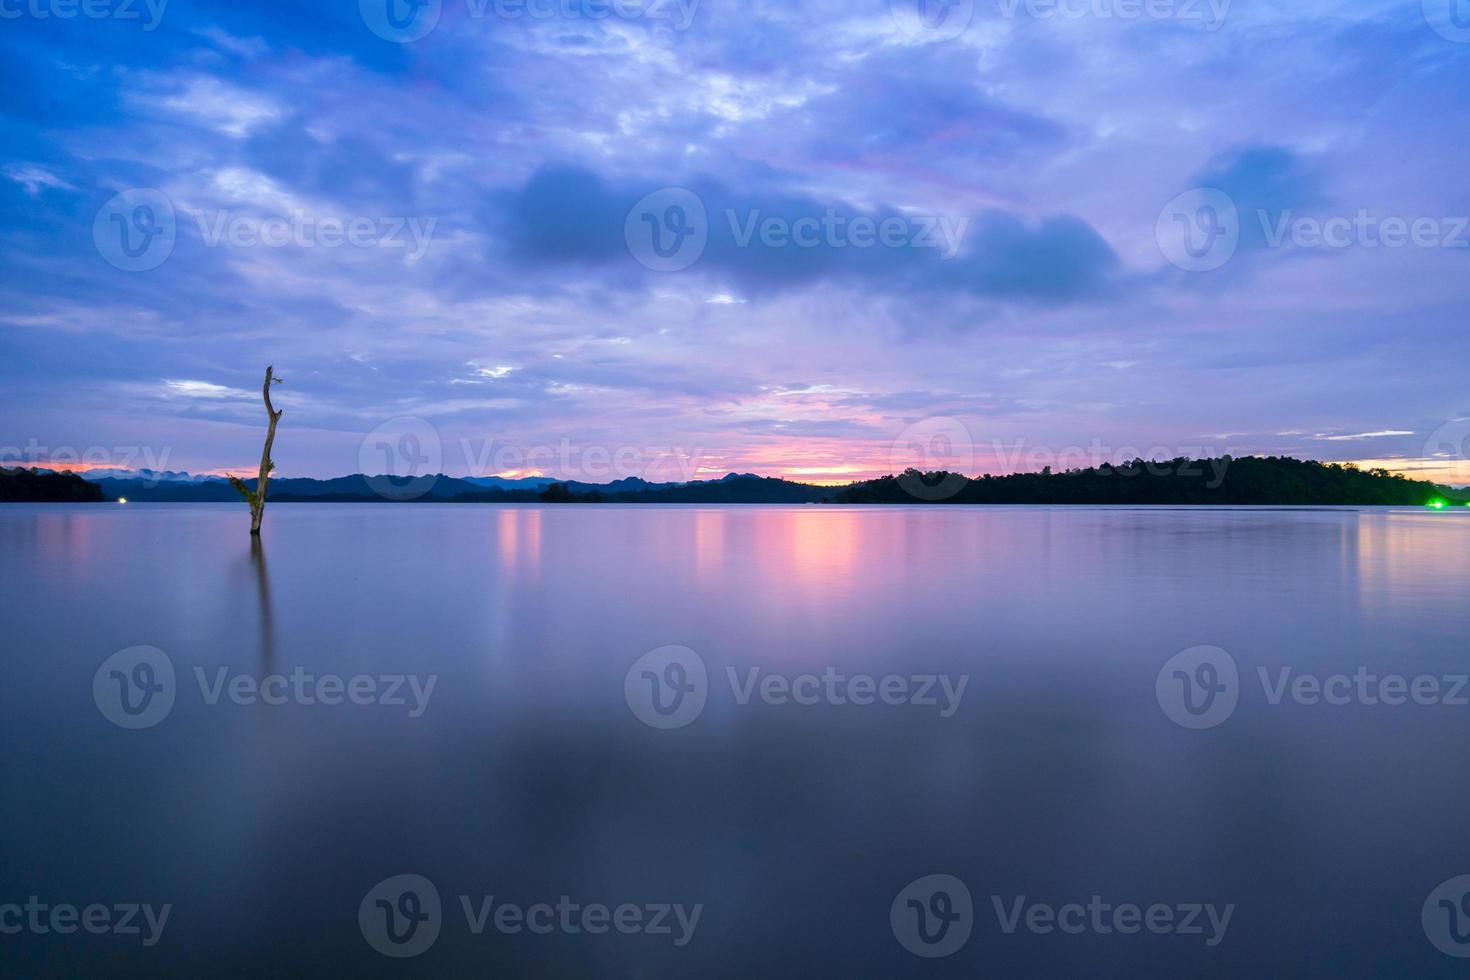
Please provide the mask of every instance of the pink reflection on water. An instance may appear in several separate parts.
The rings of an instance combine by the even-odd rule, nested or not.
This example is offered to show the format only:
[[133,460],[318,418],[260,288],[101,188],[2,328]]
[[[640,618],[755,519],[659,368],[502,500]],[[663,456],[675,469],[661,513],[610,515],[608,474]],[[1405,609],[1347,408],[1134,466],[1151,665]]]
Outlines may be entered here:
[[496,535],[501,571],[507,576],[519,576],[534,579],[538,578],[541,564],[542,532],[542,509],[532,507],[504,507],[497,516]]

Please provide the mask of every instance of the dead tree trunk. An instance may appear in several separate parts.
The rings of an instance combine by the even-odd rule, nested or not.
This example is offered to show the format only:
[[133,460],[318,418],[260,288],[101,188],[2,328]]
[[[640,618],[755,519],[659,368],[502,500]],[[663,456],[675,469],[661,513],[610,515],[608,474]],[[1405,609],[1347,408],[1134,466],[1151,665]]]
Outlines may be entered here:
[[230,484],[245,498],[251,509],[251,535],[259,536],[270,473],[275,469],[271,456],[272,447],[281,412],[273,408],[270,391],[272,384],[281,383],[281,379],[273,377],[273,366],[267,366],[263,388],[263,398],[269,421],[255,489],[251,490],[245,482],[234,476],[229,477]]

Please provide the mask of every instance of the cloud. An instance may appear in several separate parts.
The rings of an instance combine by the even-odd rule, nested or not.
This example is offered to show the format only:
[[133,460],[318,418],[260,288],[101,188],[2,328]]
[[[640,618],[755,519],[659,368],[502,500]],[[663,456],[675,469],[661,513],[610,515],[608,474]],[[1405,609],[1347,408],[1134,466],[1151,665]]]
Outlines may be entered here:
[[1239,211],[1241,250],[1246,251],[1266,248],[1270,224],[1286,212],[1299,216],[1314,213],[1329,201],[1324,177],[1293,149],[1277,145],[1249,145],[1232,149],[1213,158],[1193,178],[1194,186],[1222,190],[1232,199]]
[[166,396],[208,400],[247,398],[252,396],[248,391],[198,380],[164,380],[165,391]]
[[26,192],[32,195],[38,194],[43,188],[49,188],[70,190],[75,189],[72,185],[41,167],[24,163],[20,164],[8,164],[0,171],[4,176],[25,188]]
[[[1082,219],[1062,214],[1032,221],[1005,211],[989,210],[976,214],[944,214],[885,205],[862,207],[840,198],[822,199],[769,187],[732,188],[713,178],[695,177],[686,186],[706,215],[707,243],[689,273],[745,294],[759,294],[836,282],[895,293],[930,291],[1025,303],[1056,304],[1106,296],[1124,271],[1106,241]],[[648,287],[660,278],[639,265],[625,233],[633,209],[651,190],[666,186],[659,178],[614,183],[584,168],[562,165],[540,168],[521,188],[500,198],[491,212],[491,231],[506,241],[505,260],[534,268],[607,272],[610,283]]]
[[180,80],[168,94],[155,93],[138,96],[139,101],[189,117],[209,128],[236,138],[245,137],[258,127],[281,118],[282,110],[275,100],[210,76],[195,76]]
[[1410,436],[1416,434],[1411,430],[1381,430],[1379,431],[1332,435],[1318,434],[1312,437],[1316,440],[1332,442],[1356,441],[1398,436]]

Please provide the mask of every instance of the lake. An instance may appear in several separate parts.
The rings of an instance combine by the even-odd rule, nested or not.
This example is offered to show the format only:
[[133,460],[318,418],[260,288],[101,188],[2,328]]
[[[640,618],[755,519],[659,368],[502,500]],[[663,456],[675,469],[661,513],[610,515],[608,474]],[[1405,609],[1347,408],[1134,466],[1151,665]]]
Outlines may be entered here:
[[0,732],[0,973],[8,975],[644,977],[867,976],[1462,977],[1470,947],[1470,779],[1470,689],[1470,510],[701,507],[277,504],[267,509],[263,544],[252,549],[243,505],[123,505],[0,507],[0,605],[7,638]]

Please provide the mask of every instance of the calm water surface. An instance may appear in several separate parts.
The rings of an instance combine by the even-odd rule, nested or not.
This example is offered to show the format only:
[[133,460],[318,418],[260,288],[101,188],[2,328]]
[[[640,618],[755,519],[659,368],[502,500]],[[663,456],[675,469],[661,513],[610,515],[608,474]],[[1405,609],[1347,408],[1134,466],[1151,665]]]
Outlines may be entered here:
[[[0,598],[7,666],[0,690],[0,902],[172,906],[153,946],[141,935],[39,932],[0,935],[0,972],[7,976],[948,977],[1452,977],[1468,968],[1434,947],[1430,932],[1470,933],[1470,913],[1428,900],[1442,882],[1470,872],[1470,706],[1370,703],[1355,686],[1340,705],[1311,697],[1311,684],[1339,674],[1438,678],[1441,703],[1470,665],[1470,512],[1324,510],[924,509],[273,505],[262,548],[252,551],[240,505],[0,507]],[[1094,901],[1112,906],[1233,908],[1223,935],[1200,913],[1201,934],[1050,929],[1011,911]],[[497,929],[495,909],[559,903],[637,907],[637,931],[582,919]],[[289,688],[294,674],[307,686],[337,677],[339,704],[308,703]],[[659,905],[703,906],[692,929],[653,920]],[[422,876],[439,895],[404,904],[402,875]],[[940,902],[918,878],[947,875],[968,887],[970,907],[945,879]],[[1272,698],[1285,669],[1308,693]],[[794,680],[806,705],[781,695]]]

